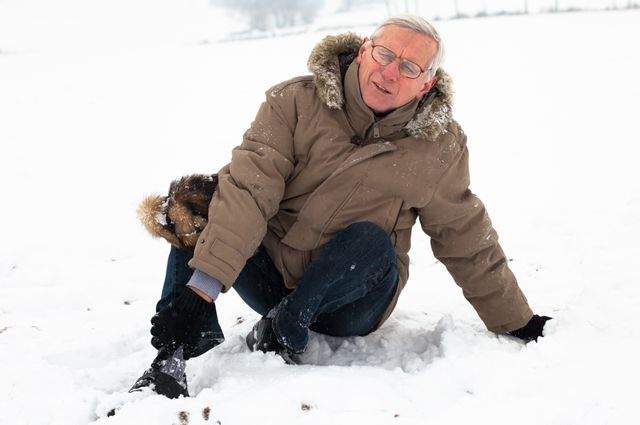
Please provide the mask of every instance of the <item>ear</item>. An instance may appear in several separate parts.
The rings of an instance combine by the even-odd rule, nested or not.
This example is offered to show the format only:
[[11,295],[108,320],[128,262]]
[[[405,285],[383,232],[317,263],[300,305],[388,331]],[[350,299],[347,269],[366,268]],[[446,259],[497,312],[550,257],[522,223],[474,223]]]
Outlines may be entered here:
[[433,78],[425,82],[419,91],[416,95],[416,98],[419,99],[431,90],[431,88],[435,85],[437,81],[437,77],[435,75]]
[[367,47],[367,43],[369,42],[369,39],[365,37],[359,49],[358,54],[356,58],[356,62],[359,64],[361,64],[362,60],[363,57]]

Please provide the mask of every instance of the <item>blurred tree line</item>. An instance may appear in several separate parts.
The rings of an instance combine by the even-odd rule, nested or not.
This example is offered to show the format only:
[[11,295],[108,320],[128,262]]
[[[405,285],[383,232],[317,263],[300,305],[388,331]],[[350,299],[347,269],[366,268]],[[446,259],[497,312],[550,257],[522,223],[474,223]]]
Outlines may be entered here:
[[313,22],[318,12],[324,5],[324,0],[210,0],[211,5],[220,6],[229,10],[238,15],[246,20],[251,30],[264,31],[274,29],[278,29],[300,25],[307,25]]
[[[311,24],[325,5],[325,0],[209,0],[211,5],[226,9],[247,23],[249,31],[255,31],[262,32]],[[520,14],[572,11],[588,9],[590,1],[584,1],[584,7],[577,7],[583,2],[572,0],[530,0],[510,1],[508,6],[504,3],[493,0],[449,0],[448,5],[452,13],[444,15],[450,18],[460,18],[481,17],[495,15]],[[426,16],[430,18],[441,19],[434,11],[434,7],[442,6],[447,2],[428,0],[341,0],[336,12],[347,12],[375,4],[385,5],[388,16],[400,13],[412,13]],[[640,0],[601,0],[599,8],[611,9],[638,8]]]
[[[609,10],[632,9],[640,8],[640,0],[602,0],[594,2],[587,0],[529,0],[511,1],[503,3],[495,0],[448,0],[453,12],[451,18],[459,18],[482,17],[496,15],[513,15],[535,13],[552,13],[591,10]],[[436,2],[432,0],[384,0],[388,15],[404,13],[424,14],[434,10],[433,5],[443,6],[444,1]],[[367,0],[351,0],[360,3]]]

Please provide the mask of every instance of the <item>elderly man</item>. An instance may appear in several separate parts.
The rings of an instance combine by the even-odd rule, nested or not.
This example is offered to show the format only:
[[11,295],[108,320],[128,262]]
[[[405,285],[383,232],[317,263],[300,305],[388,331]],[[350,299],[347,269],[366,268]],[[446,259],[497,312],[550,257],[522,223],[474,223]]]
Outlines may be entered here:
[[434,255],[444,264],[488,329],[496,333],[509,333],[526,341],[539,338],[547,317],[534,315],[512,274],[483,204],[469,189],[468,153],[465,134],[451,115],[451,79],[440,67],[443,56],[443,43],[433,26],[417,16],[402,16],[386,20],[369,39],[350,34],[325,38],[312,52],[308,64],[313,75],[294,78],[269,89],[253,123],[245,133],[242,144],[234,149],[231,162],[214,177],[192,176],[173,183],[169,198],[148,199],[141,207],[141,218],[152,232],[173,242],[165,284],[152,324],[152,343],[160,352],[152,367],[135,383],[133,390],[151,386],[159,393],[172,397],[187,394],[183,360],[199,355],[223,341],[213,301],[232,287],[252,309],[263,316],[246,339],[251,350],[274,351],[293,364],[308,345],[309,330],[339,337],[366,335],[378,329],[389,317],[408,278],[411,229],[418,218],[423,231],[430,236]]

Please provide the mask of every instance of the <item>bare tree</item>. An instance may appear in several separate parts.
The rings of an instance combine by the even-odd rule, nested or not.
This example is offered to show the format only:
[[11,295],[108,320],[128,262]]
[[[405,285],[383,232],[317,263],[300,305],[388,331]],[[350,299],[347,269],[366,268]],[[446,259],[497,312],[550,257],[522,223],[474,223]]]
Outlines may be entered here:
[[216,0],[211,0],[212,3],[220,5],[238,13],[242,17],[246,19],[251,30],[265,31],[271,28],[283,28],[303,24],[310,24],[315,18],[319,9],[323,5],[323,0]]
[[459,7],[458,0],[453,0],[454,7],[455,13],[455,17],[461,17]]

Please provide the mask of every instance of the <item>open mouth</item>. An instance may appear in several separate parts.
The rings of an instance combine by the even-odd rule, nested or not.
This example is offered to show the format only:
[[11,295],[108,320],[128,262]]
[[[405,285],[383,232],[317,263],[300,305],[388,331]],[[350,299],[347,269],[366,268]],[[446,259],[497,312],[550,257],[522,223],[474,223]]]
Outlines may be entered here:
[[386,89],[375,82],[373,82],[373,85],[382,93],[387,95],[391,95],[391,92],[387,90]]

